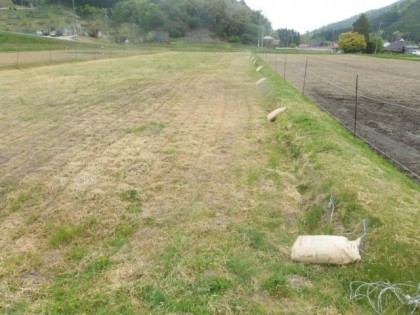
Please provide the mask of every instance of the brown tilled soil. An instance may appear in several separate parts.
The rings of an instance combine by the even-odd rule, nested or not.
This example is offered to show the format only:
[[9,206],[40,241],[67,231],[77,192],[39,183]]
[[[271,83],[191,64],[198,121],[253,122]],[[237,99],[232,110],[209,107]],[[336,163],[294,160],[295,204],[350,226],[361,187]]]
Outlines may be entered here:
[[[356,76],[359,75],[359,91],[357,121],[357,134],[420,177],[420,99],[419,95],[420,81],[420,62],[403,60],[383,59],[350,55],[264,55],[265,59],[282,75],[286,74],[286,79],[294,85],[297,89],[302,90],[317,103],[336,117],[347,127],[353,131],[354,123]],[[306,60],[308,64],[305,87],[303,86]]]

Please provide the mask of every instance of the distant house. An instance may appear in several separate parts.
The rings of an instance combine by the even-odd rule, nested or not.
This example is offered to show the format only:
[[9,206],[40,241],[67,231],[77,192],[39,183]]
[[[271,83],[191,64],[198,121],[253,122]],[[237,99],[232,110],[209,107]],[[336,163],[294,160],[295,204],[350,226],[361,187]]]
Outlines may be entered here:
[[264,44],[265,46],[269,46],[273,45],[273,42],[274,38],[270,36],[266,36],[264,37],[263,38]]
[[404,53],[405,51],[405,43],[404,39],[400,39],[393,42],[384,48],[384,52],[395,53]]
[[158,30],[150,31],[148,34],[148,38],[152,40],[153,41],[161,43],[168,43],[170,42],[170,38],[169,33],[167,30],[163,29],[156,29]]
[[272,45],[277,46],[279,46],[281,42],[281,40],[279,39],[273,39],[272,41]]
[[383,49],[385,51],[383,52],[396,53],[411,54],[411,53],[420,48],[416,45],[411,45],[405,42],[404,39],[400,39],[400,40],[395,41],[390,44]]
[[405,53],[407,54],[411,54],[415,51],[419,49],[419,46],[415,45],[406,45],[405,48]]

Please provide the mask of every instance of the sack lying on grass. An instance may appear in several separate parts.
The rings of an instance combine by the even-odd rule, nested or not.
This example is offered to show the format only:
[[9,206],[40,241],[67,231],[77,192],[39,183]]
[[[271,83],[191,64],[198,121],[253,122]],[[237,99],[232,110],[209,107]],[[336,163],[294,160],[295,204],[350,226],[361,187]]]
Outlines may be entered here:
[[283,108],[279,108],[270,113],[267,117],[268,121],[273,122],[277,119],[278,116],[284,113],[287,109],[286,107],[281,107]]
[[256,86],[260,85],[261,83],[267,80],[266,78],[262,78],[260,79],[256,82]]
[[294,261],[306,263],[323,264],[333,264],[342,265],[352,263],[361,260],[359,249],[362,239],[361,237],[355,241],[350,241],[345,237],[339,236],[319,235],[313,236],[308,235],[304,236],[299,236],[292,247],[291,257]]

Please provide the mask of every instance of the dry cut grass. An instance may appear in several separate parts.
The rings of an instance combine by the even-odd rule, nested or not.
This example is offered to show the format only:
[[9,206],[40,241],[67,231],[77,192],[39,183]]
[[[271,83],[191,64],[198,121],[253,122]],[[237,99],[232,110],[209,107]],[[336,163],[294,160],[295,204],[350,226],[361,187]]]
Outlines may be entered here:
[[[288,256],[290,247],[298,233],[323,232],[349,233],[357,228],[359,217],[367,215],[372,219],[374,241],[404,224],[406,228],[386,243],[395,246],[406,243],[408,251],[416,246],[415,225],[406,218],[418,216],[418,186],[406,180],[387,164],[374,156],[362,144],[356,144],[328,118],[267,69],[257,74],[247,53],[168,53],[2,72],[0,79],[0,217],[0,309],[2,313],[101,314],[177,313],[210,314],[218,313],[287,314],[315,313],[328,314],[369,312],[368,306],[350,302],[347,291],[350,275],[370,279],[384,270],[391,280],[414,280],[418,272],[397,273],[411,268],[416,256],[397,261],[398,271],[389,264],[376,268],[381,253],[372,244],[365,263],[343,268],[310,266],[293,263]],[[325,224],[326,200],[329,194],[337,195],[340,212],[333,227]],[[290,111],[276,123],[267,125],[265,114],[276,106],[278,101],[286,104]],[[267,82],[256,88],[255,83],[262,75],[270,77]],[[396,207],[405,213],[396,220],[391,214]],[[396,254],[396,246],[384,252]],[[326,131],[331,140],[322,142]]]

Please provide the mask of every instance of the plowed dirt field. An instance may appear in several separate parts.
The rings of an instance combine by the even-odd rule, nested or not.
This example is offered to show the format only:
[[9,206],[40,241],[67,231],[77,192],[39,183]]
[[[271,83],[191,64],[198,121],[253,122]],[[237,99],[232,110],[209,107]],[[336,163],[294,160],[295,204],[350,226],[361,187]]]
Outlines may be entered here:
[[[356,76],[359,76],[358,107],[356,133],[363,138],[420,177],[420,62],[404,60],[397,60],[348,55],[272,55],[263,56],[273,67],[299,90],[305,89],[305,93],[326,110],[339,119],[341,123],[353,131],[354,123]],[[305,88],[304,83],[306,61],[307,65]]]

